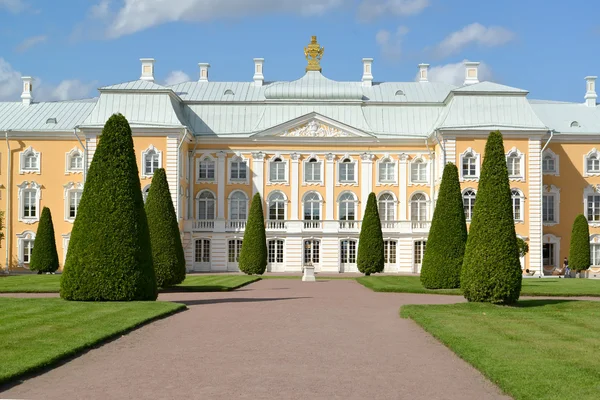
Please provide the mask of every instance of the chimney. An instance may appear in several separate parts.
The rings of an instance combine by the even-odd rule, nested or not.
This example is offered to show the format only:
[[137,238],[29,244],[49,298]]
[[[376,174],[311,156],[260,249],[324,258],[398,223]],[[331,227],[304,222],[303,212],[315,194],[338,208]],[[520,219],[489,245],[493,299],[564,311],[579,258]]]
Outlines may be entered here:
[[200,75],[199,82],[208,82],[208,72],[210,65],[209,63],[199,63],[200,71]]
[[596,76],[587,76],[585,79],[587,83],[586,82],[586,86],[587,90],[585,95],[586,105],[590,107],[596,107],[596,103],[597,95],[595,87],[595,82],[597,78]]
[[362,87],[363,86],[368,87],[372,86],[373,77],[372,72],[372,68],[373,58],[364,58],[362,59],[363,65]]
[[264,62],[264,58],[254,58],[254,74],[253,79],[256,87],[257,86],[262,86],[264,82],[263,67]]
[[28,106],[32,103],[33,99],[33,87],[32,83],[34,80],[32,77],[28,76],[24,76],[23,78],[22,76],[23,86],[23,91],[21,96],[23,104],[27,106]]
[[470,62],[466,61],[464,62],[465,68],[465,78],[464,85],[469,85],[479,83],[478,74],[478,67],[480,63],[478,62]]
[[147,81],[154,82],[154,66],[155,60],[152,58],[142,58],[140,59],[142,66],[142,71],[141,75],[139,79],[142,80]]
[[419,69],[419,77],[418,81],[421,82],[428,82],[428,74],[429,64],[425,64],[423,63],[418,65]]

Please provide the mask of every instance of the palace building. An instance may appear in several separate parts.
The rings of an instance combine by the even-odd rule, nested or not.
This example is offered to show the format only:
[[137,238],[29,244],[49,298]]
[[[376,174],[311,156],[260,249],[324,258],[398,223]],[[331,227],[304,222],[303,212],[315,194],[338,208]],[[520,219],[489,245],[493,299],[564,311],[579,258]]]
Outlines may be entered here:
[[444,164],[452,161],[459,167],[466,217],[469,222],[477,196],[478,182],[487,135],[494,129],[503,132],[512,196],[516,233],[529,244],[529,253],[521,260],[523,268],[551,273],[568,254],[572,224],[577,214],[584,213],[590,224],[593,266],[587,275],[600,277],[600,110],[596,103],[595,77],[586,77],[582,104],[528,99],[528,91],[478,79],[478,62],[466,62],[464,84],[458,87],[428,80],[428,64],[418,64],[416,79],[408,76],[406,82],[377,82],[372,71],[373,58],[362,58],[362,77],[352,82],[338,82],[324,76],[319,63],[325,52],[314,37],[304,51],[308,64],[298,80],[274,82],[265,80],[264,59],[256,58],[246,82],[214,82],[209,79],[209,63],[199,63],[199,80],[166,87],[154,82],[155,59],[141,58],[141,76],[136,80],[100,88],[98,98],[55,102],[36,102],[33,78],[24,76],[21,102],[0,102],[0,129],[6,144],[0,147],[0,208],[5,212],[2,266],[8,271],[27,269],[42,206],[52,209],[59,257],[64,261],[85,178],[105,122],[114,112],[124,114],[132,128],[143,192],[147,192],[155,169],[165,168],[180,224],[188,271],[236,271],[251,197],[259,192],[264,202],[268,248],[268,271],[300,272],[304,263],[312,262],[317,272],[357,272],[356,259],[361,221],[369,193],[376,192],[385,243],[386,273],[419,273]]

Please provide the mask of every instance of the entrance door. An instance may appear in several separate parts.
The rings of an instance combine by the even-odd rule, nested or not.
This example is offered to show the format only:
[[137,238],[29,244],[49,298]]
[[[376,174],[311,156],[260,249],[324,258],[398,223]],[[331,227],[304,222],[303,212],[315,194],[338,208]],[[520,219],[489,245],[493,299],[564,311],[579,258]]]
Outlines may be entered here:
[[320,272],[320,241],[313,239],[308,239],[303,242],[304,255],[303,260],[303,266],[311,263],[314,267],[316,272]]
[[357,249],[357,241],[353,239],[341,240],[340,253],[340,272],[358,272],[356,261]]
[[209,239],[196,239],[195,242],[195,250],[194,267],[194,271],[207,272],[211,271],[210,254],[210,244],[211,244]]
[[558,266],[556,265],[555,248],[555,243],[543,243],[543,258],[544,274],[552,274],[553,269]]
[[281,239],[273,239],[268,241],[268,262],[267,267],[269,272],[280,271],[284,271],[284,241]]
[[242,239],[232,239],[228,241],[228,254],[227,271],[235,272],[239,272],[238,260],[239,262],[239,255],[241,251],[242,245]]
[[420,241],[415,241],[414,244],[414,269],[415,273],[420,273],[422,265],[423,256],[425,251],[426,243],[426,241],[422,240]]

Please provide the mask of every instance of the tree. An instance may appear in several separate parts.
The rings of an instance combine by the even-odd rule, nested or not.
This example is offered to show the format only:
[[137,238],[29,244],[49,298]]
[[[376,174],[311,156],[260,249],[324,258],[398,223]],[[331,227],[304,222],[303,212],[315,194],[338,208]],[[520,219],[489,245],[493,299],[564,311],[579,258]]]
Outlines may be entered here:
[[166,287],[181,283],[185,279],[186,271],[185,259],[177,217],[173,204],[167,180],[165,170],[161,168],[154,171],[151,185],[148,194],[145,207],[150,235],[154,268],[158,287]]
[[42,211],[35,239],[30,262],[30,270],[34,271],[38,271],[38,274],[49,272],[55,272],[59,267],[59,260],[56,246],[54,229],[50,210],[48,207],[44,207]]
[[517,242],[519,253],[519,257],[523,257],[528,253],[529,249],[527,242],[521,238],[519,237],[517,237]]
[[569,252],[569,268],[577,272],[578,273],[583,270],[587,270],[590,266],[590,246],[589,227],[587,219],[583,214],[579,214],[575,219],[573,224]]
[[71,234],[70,244],[61,281],[61,297],[68,300],[89,301],[111,301],[156,300],[157,292],[147,218],[145,212],[131,129],[125,117],[118,113],[109,118],[105,125],[88,172],[77,215]]
[[461,287],[466,299],[470,301],[500,304],[511,304],[517,301],[521,292],[522,275],[515,229],[510,188],[502,135],[498,130],[490,134],[487,140],[476,202],[468,236],[461,276]]
[[357,259],[357,267],[360,272],[368,276],[374,273],[383,272],[385,260],[384,257],[384,244],[381,223],[378,210],[376,197],[374,193],[370,193],[367,202],[360,232]]
[[457,166],[449,162],[444,168],[442,180],[429,234],[425,253],[423,259],[420,280],[424,287],[429,289],[452,288],[460,288],[460,277],[467,237],[466,218],[465,218],[463,202]]
[[250,276],[256,274],[261,275],[265,272],[267,264],[267,251],[266,236],[263,212],[262,201],[259,193],[256,193],[253,197],[244,235],[241,251],[239,257],[239,269]]

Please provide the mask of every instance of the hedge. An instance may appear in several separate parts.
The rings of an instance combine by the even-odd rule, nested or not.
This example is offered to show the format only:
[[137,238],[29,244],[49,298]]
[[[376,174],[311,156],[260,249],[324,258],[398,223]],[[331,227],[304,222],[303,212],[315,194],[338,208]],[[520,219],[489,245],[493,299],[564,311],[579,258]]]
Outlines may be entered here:
[[243,272],[249,275],[261,275],[265,272],[267,264],[267,250],[265,226],[263,213],[262,202],[260,194],[256,193],[253,197],[244,235],[241,251],[239,257],[239,269]]
[[55,272],[59,267],[59,259],[56,246],[55,233],[50,209],[48,207],[44,207],[42,211],[39,223],[34,242],[29,268],[33,271],[37,271],[38,274],[50,272]]
[[578,272],[583,270],[587,270],[590,266],[591,261],[590,258],[590,242],[589,227],[587,219],[583,214],[579,214],[575,219],[573,224],[569,252],[569,267],[570,269]]
[[360,232],[357,259],[357,267],[360,272],[368,276],[374,273],[378,273],[383,272],[385,260],[384,257],[384,244],[381,223],[377,205],[377,200],[374,193],[370,193],[367,202]]

